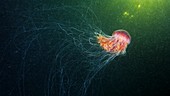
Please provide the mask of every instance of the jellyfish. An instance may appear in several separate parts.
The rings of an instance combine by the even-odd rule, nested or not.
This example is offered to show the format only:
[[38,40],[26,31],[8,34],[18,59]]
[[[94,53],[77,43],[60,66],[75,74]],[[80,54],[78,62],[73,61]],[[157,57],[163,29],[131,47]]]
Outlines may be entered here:
[[[33,10],[31,13],[35,14],[33,17],[28,15],[29,18],[25,17],[25,22],[22,27],[16,28],[17,30],[15,35],[12,40],[13,40],[14,49],[17,49],[17,54],[20,53],[22,58],[18,68],[21,68],[16,80],[18,82],[16,90],[11,90],[11,95],[15,95],[19,89],[19,94],[24,95],[30,92],[29,87],[26,83],[31,79],[38,76],[42,77],[42,73],[40,72],[37,73],[36,70],[30,70],[33,68],[39,68],[45,71],[43,84],[40,83],[38,84],[43,85],[42,90],[36,91],[39,93],[45,93],[42,95],[51,96],[49,95],[66,96],[90,96],[90,94],[97,96],[100,89],[90,87],[96,84],[100,85],[100,81],[94,83],[93,81],[95,77],[97,78],[95,81],[102,77],[99,73],[107,65],[112,61],[120,54],[125,54],[127,46],[130,42],[131,38],[128,32],[124,30],[117,30],[113,32],[112,36],[105,35],[105,34],[98,26],[98,18],[95,19],[96,16],[93,11],[83,7],[82,8],[76,7],[67,6],[55,7],[53,8],[45,8],[42,10]],[[33,77],[25,79],[28,74],[29,74]],[[29,83],[32,87],[35,84],[31,82]],[[36,80],[40,80],[43,78],[39,78]],[[58,15],[58,18],[54,17]],[[44,17],[50,17],[47,19]],[[45,57],[47,59],[41,59]],[[91,88],[93,91],[91,94]],[[44,22],[39,21],[40,19]],[[30,93],[35,93],[34,91]],[[22,19],[18,21],[22,21]]]
[[97,38],[98,42],[102,48],[103,49],[107,52],[117,54],[115,55],[124,54],[126,53],[126,49],[128,45],[129,43],[130,45],[131,37],[127,31],[125,30],[119,29],[121,30],[117,30],[113,32],[112,36],[109,36],[105,35],[105,36],[101,34],[98,34]]

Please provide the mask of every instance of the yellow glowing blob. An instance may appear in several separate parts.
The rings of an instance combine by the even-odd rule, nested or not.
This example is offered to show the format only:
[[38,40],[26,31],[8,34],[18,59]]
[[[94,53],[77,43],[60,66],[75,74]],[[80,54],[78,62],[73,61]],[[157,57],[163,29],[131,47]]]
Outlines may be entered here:
[[129,13],[128,12],[124,12],[123,15],[128,16],[129,16]]
[[133,18],[134,16],[135,15],[131,15],[130,18]]
[[137,8],[140,8],[141,6],[142,5],[138,4]]

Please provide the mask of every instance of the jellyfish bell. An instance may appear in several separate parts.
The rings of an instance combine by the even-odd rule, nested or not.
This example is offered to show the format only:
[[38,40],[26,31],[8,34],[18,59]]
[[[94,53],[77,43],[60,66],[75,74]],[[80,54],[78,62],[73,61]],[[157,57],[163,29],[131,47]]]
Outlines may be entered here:
[[123,39],[123,40],[129,44],[130,44],[131,38],[130,34],[125,30],[121,29],[114,31],[112,35],[113,36],[115,36],[117,38]]
[[121,30],[117,30],[113,32],[112,36],[105,36],[101,34],[100,33],[97,37],[98,42],[103,49],[107,52],[112,53],[117,55],[121,54],[125,54],[126,53],[126,49],[128,45],[129,43],[130,45],[131,37],[127,31],[125,30],[119,29]]

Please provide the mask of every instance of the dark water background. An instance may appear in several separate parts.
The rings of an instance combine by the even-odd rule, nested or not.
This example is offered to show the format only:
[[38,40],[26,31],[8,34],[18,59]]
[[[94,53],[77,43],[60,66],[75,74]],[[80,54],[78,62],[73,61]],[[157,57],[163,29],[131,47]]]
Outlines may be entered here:
[[[154,0],[156,1],[148,0],[141,1],[135,0],[97,0],[93,1],[89,0],[71,0],[59,1],[51,0],[47,1],[37,0],[17,0],[13,1],[7,0],[2,0],[0,8],[0,59],[0,96],[58,96],[58,89],[52,86],[57,86],[57,77],[54,81],[50,81],[50,88],[49,85],[48,79],[53,78],[51,74],[51,69],[53,65],[55,56],[52,49],[56,48],[54,52],[60,51],[62,48],[61,44],[55,35],[59,35],[58,31],[52,29],[56,26],[49,22],[56,22],[68,21],[70,17],[74,21],[74,16],[61,17],[66,13],[62,14],[63,8],[59,13],[53,10],[54,6],[60,7],[69,6],[68,8],[64,9],[68,12],[72,12],[71,9],[80,6],[91,9],[93,13],[91,17],[98,17],[89,22],[89,24],[94,24],[107,34],[111,35],[114,30],[120,29],[124,29],[128,31],[132,38],[131,44],[128,46],[126,55],[115,58],[111,64],[109,64],[95,76],[86,93],[87,96],[153,96],[157,95],[162,96],[168,96],[170,89],[170,23],[170,12],[169,8],[170,4],[170,0]],[[76,57],[71,58],[78,61],[80,60],[78,51],[75,50]],[[25,31],[28,32],[14,39],[17,35]],[[73,90],[75,91],[69,95],[74,96],[79,90]],[[75,10],[79,10],[81,15],[85,15],[85,12],[80,9]],[[48,26],[53,30],[48,29],[40,30]],[[70,49],[64,52],[67,53],[74,50]],[[44,12],[43,8],[48,9],[48,12]],[[43,24],[39,23],[34,23],[43,20]],[[43,32],[37,35],[36,32]],[[39,30],[34,30],[37,26]],[[37,37],[39,41],[34,41]],[[75,22],[79,23],[75,18]],[[77,26],[71,24],[69,26]],[[42,13],[35,13],[40,11]],[[86,27],[79,27],[83,29]],[[29,32],[34,33],[30,35]],[[66,40],[66,37],[62,38]],[[124,14],[126,12],[129,14]]]

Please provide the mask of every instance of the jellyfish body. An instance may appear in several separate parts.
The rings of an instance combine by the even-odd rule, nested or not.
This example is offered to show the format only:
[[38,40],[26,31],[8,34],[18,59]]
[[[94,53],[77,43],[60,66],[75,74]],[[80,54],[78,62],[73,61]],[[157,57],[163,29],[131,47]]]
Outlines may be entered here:
[[121,54],[125,54],[126,53],[126,49],[131,40],[131,36],[129,34],[126,30],[117,30],[113,32],[112,36],[105,36],[100,34],[99,33],[97,37],[98,41],[98,42],[103,49],[107,52],[113,53],[117,55]]

